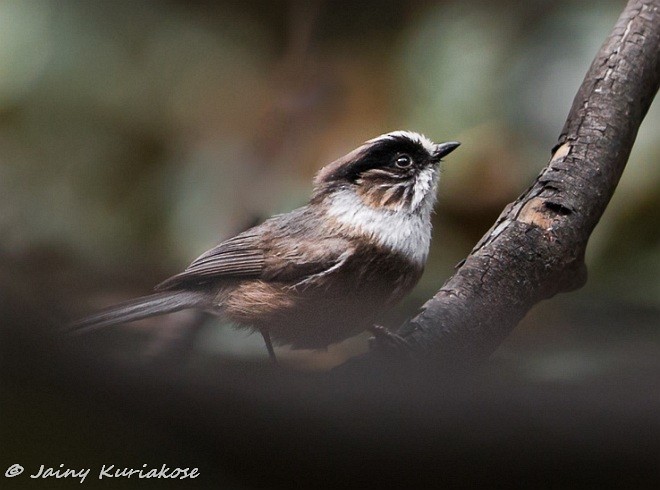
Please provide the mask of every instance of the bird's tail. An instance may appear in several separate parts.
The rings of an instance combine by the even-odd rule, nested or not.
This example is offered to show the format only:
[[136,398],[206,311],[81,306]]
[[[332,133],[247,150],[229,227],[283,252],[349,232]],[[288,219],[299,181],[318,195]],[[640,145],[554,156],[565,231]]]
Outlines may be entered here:
[[192,307],[203,307],[205,303],[205,297],[203,293],[187,291],[168,291],[147,296],[128,301],[105,309],[71,324],[69,330],[74,333],[79,333],[91,331],[113,325],[125,323],[149,317],[173,312]]

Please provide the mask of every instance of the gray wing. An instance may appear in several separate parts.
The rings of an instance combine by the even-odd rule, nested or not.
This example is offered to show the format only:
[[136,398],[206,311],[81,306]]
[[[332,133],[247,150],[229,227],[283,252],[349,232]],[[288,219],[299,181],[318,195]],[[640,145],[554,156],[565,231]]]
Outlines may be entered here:
[[196,259],[182,272],[164,281],[156,286],[156,291],[177,289],[185,285],[198,284],[222,278],[253,278],[261,276],[264,266],[264,250],[259,245],[259,237],[258,228],[254,228],[221,243],[203,254]]
[[341,237],[337,237],[315,240],[316,233],[306,233],[298,222],[296,227],[282,226],[290,217],[284,215],[269,220],[262,224],[221,243],[203,254],[192,262],[185,271],[166,280],[155,287],[158,291],[175,289],[228,279],[257,279],[288,283],[294,286],[300,284],[309,285],[316,279],[333,272],[344,264],[353,253],[353,249],[349,241]]

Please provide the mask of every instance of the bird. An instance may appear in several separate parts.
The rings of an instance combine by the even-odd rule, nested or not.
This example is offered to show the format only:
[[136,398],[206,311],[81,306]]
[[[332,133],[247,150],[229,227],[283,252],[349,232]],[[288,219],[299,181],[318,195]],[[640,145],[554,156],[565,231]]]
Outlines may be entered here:
[[377,332],[382,328],[374,324],[379,314],[393,306],[409,293],[419,280],[427,260],[431,239],[433,213],[440,176],[440,160],[461,145],[454,141],[436,144],[422,134],[410,131],[394,131],[376,137],[322,168],[314,178],[312,196],[307,204],[288,213],[276,215],[237,235],[221,242],[195,259],[186,269],[158,284],[154,293],[101,310],[70,325],[73,331],[83,332],[191,308],[216,315],[239,327],[261,332],[271,359],[277,361],[273,345],[302,349],[322,349],[373,328]]

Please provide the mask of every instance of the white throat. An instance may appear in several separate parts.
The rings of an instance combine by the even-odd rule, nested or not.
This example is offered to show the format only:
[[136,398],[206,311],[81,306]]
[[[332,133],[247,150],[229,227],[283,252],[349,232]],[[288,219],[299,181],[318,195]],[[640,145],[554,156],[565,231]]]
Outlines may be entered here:
[[400,253],[422,267],[425,263],[428,255],[431,237],[431,215],[436,198],[436,191],[439,178],[438,168],[429,168],[419,175],[413,189],[411,205],[398,210],[375,208],[368,205],[351,189],[341,189],[329,196],[328,214],[343,228],[355,233],[356,231],[365,235],[394,252]]

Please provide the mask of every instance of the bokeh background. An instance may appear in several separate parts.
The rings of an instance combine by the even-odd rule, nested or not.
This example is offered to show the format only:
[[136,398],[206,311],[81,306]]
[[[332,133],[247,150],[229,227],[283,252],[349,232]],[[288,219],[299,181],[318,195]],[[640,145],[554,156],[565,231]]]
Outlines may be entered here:
[[[607,0],[387,1],[117,0],[0,0],[0,314],[15,320],[26,312],[38,315],[51,330],[94,309],[150,292],[152,286],[180,270],[205,249],[266,217],[304,204],[311,191],[311,179],[320,167],[372,137],[398,128],[422,132],[436,141],[457,140],[463,143],[444,165],[430,258],[425,274],[410,298],[383,318],[384,324],[395,328],[435,292],[508,203],[522,192],[547,162],[581,80],[625,3]],[[657,366],[660,352],[660,109],[656,101],[643,124],[628,165],[612,202],[592,237],[586,254],[591,278],[584,289],[539,304],[494,355],[491,365],[514,379],[532,382],[588,382],[592,377],[642,366]],[[179,377],[206,377],[221,360],[268,362],[261,337],[219,326],[217,320],[184,312],[92,334],[78,341],[77,348],[105,352],[107,363],[148,366],[166,362]],[[70,408],[55,391],[24,382],[18,374],[8,400],[15,426],[4,434],[39,461],[40,454],[58,451],[78,422],[68,420],[49,443],[37,435],[60,425]],[[67,451],[80,456],[99,433],[112,451],[135,456],[151,446],[131,426],[133,442],[111,435],[128,429],[99,407],[89,409],[85,437],[75,433]],[[368,348],[366,334],[320,352],[278,350],[284,364],[300,370],[325,370]],[[21,359],[21,350],[9,356],[28,373],[30,362],[50,363],[51,351],[43,347]],[[119,389],[123,380],[111,377],[97,383],[99,390]],[[35,323],[6,322],[4,327],[26,329]]]
[[[312,177],[321,166],[378,134],[397,129],[419,130],[436,141],[459,140],[464,144],[445,164],[429,264],[421,283],[404,305],[382,320],[394,327],[435,292],[507,203],[516,197],[545,165],[584,73],[622,8],[622,1],[331,1],[288,2],[218,1],[4,1],[0,5],[0,285],[26,295],[63,321],[105,305],[144,293],[219,241],[272,214],[301,206],[310,194]],[[610,335],[636,335],[639,326],[656,341],[660,304],[660,165],[660,112],[656,104],[642,127],[624,177],[588,248],[589,283],[582,291],[541,304],[498,354],[519,362],[529,348],[560,357],[558,370],[590,326],[596,327],[590,340],[603,341]],[[139,336],[124,337],[132,353],[160,352],[181,341],[205,355],[264,356],[261,339],[185,314],[138,324]],[[366,348],[366,335],[324,353],[282,353],[305,366],[326,368]],[[612,313],[629,315],[612,325]]]

